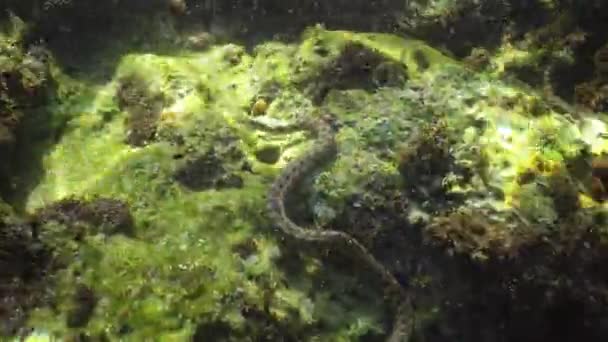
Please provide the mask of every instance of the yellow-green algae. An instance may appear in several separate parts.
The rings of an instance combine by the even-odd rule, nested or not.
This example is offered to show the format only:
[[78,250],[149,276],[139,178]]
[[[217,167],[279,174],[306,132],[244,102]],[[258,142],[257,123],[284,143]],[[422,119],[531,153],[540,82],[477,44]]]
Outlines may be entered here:
[[[75,283],[85,283],[101,298],[85,331],[92,334],[104,332],[113,339],[122,326],[129,326],[132,340],[185,340],[201,322],[221,320],[238,329],[248,324],[240,311],[243,303],[262,309],[268,292],[272,298],[269,311],[275,319],[300,328],[318,321],[329,326],[310,340],[350,341],[368,332],[380,330],[380,306],[346,296],[341,303],[331,298],[330,293],[352,285],[356,280],[336,271],[330,274],[315,259],[302,258],[307,264],[304,274],[287,274],[274,263],[282,252],[269,223],[263,220],[264,195],[271,179],[289,158],[304,150],[300,133],[280,135],[254,131],[244,123],[250,101],[264,81],[275,81],[286,88],[286,93],[301,96],[290,84],[295,56],[314,65],[317,58],[311,51],[315,38],[330,42],[335,56],[339,47],[352,39],[379,50],[390,59],[407,64],[409,76],[435,99],[432,110],[414,105],[401,90],[380,89],[374,95],[353,89],[330,94],[327,105],[343,120],[358,120],[363,113],[370,115],[356,126],[343,128],[338,137],[342,151],[334,166],[320,176],[315,187],[330,194],[327,206],[335,209],[348,194],[359,191],[360,184],[373,175],[397,176],[396,160],[378,157],[378,137],[393,139],[386,148],[391,154],[417,124],[439,114],[466,133],[458,146],[465,162],[478,163],[474,158],[482,154],[488,157],[484,179],[477,185],[500,188],[507,196],[495,198],[493,205],[503,209],[510,207],[511,194],[517,191],[516,171],[530,164],[534,156],[561,162],[569,147],[546,148],[542,141],[547,129],[568,135],[563,144],[589,138],[549,109],[531,116],[527,109],[536,96],[483,75],[474,78],[463,67],[420,42],[386,35],[327,31],[317,27],[308,32],[298,46],[269,43],[258,46],[256,57],[244,53],[236,67],[225,57],[235,46],[217,46],[204,53],[185,52],[174,55],[132,54],[123,57],[111,82],[99,88],[93,100],[86,96],[62,109],[72,115],[67,132],[44,160],[44,177],[26,202],[28,211],[68,196],[90,198],[98,195],[127,200],[136,221],[136,238],[91,236],[82,243],[77,261],[59,274],[59,308],[66,308]],[[148,76],[170,99],[161,116],[160,128],[171,127],[187,131],[199,124],[212,130],[228,126],[241,138],[239,143],[257,174],[246,174],[242,189],[189,191],[170,181],[176,166],[171,160],[176,148],[163,140],[138,149],[125,145],[125,114],[118,111],[113,99],[119,77],[132,72]],[[31,325],[58,336],[68,335],[64,317],[58,317],[47,307],[34,312]],[[269,167],[256,162],[253,155],[256,145],[268,142],[280,143],[287,151],[278,164]],[[299,104],[284,99],[284,106],[271,106],[268,115],[289,120]],[[243,261],[232,247],[253,240],[256,252]],[[322,273],[331,286],[312,295],[312,275]],[[422,71],[411,56],[414,50],[421,50],[431,66]],[[202,151],[214,143],[201,136],[196,147]],[[116,112],[109,121],[103,119],[106,111]],[[481,121],[488,123],[484,129],[474,123]],[[482,153],[468,153],[474,145]],[[517,104],[507,107],[502,100]]]
[[[246,323],[241,311],[243,302],[262,310],[264,294],[269,288],[273,297],[270,312],[276,319],[296,326],[331,319],[332,337],[350,339],[371,329],[377,329],[377,312],[362,309],[351,315],[321,292],[311,299],[308,294],[313,285],[306,277],[286,277],[273,263],[280,253],[272,235],[253,230],[260,218],[267,181],[250,175],[241,190],[189,192],[169,180],[174,168],[171,162],[173,149],[168,143],[160,142],[141,148],[132,148],[124,143],[126,113],[118,113],[104,122],[104,112],[117,110],[112,100],[117,83],[122,75],[134,72],[147,76],[171,97],[181,86],[195,91],[170,103],[164,111],[175,113],[163,118],[161,124],[187,128],[196,121],[208,126],[236,125],[243,107],[254,93],[249,87],[252,73],[247,70],[252,58],[245,55],[239,67],[233,68],[223,59],[224,47],[218,47],[206,53],[165,56],[146,54],[124,56],[111,83],[100,87],[94,100],[84,96],[85,106],[76,101],[66,134],[44,159],[44,178],[28,198],[27,209],[31,210],[68,196],[88,197],[105,196],[126,200],[130,205],[136,221],[136,238],[91,236],[79,248],[79,258],[66,270],[59,272],[59,308],[70,306],[68,298],[77,282],[91,287],[100,298],[92,319],[84,330],[92,334],[106,332],[112,337],[124,324],[134,331],[129,336],[134,339],[181,339],[192,334],[197,323],[219,319],[237,328]],[[31,325],[58,336],[66,336],[65,318],[42,307],[32,315]],[[257,253],[242,261],[231,248],[249,239],[255,241]],[[213,101],[208,101],[196,92],[200,84],[209,88]],[[233,303],[225,298],[236,293],[243,297]],[[237,126],[245,141],[251,141],[243,127]],[[214,142],[201,140],[201,151]],[[264,280],[260,283],[251,279],[250,274]],[[301,323],[289,322],[298,319]]]

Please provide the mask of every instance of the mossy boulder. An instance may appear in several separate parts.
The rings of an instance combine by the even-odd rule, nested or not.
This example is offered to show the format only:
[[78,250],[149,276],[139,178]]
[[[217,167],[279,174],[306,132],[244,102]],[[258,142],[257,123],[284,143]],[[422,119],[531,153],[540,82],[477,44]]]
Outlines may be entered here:
[[[381,338],[390,328],[376,277],[366,272],[341,272],[353,259],[303,246],[276,234],[264,213],[264,197],[272,181],[288,161],[301,156],[315,141],[307,132],[267,130],[251,124],[251,100],[264,95],[273,100],[259,118],[280,121],[327,110],[340,122],[336,136],[340,154],[308,187],[304,187],[289,214],[298,224],[337,227],[355,235],[415,296],[423,334],[438,332],[444,339],[483,340],[482,335],[497,336],[532,317],[551,322],[550,309],[560,304],[543,302],[536,294],[550,288],[550,277],[557,274],[567,252],[554,258],[548,247],[566,247],[567,237],[578,236],[568,253],[580,255],[580,260],[604,253],[602,244],[591,244],[592,253],[584,254],[585,230],[603,231],[598,223],[575,224],[587,202],[575,186],[582,177],[567,168],[571,161],[586,160],[578,142],[586,137],[576,125],[563,120],[532,91],[472,71],[420,41],[385,35],[326,30],[316,26],[294,42],[271,41],[252,49],[218,43],[203,51],[179,50],[169,54],[135,51],[121,57],[111,77],[95,87],[95,95],[78,95],[62,109],[72,114],[64,136],[44,157],[44,173],[26,200],[26,210],[40,209],[41,240],[54,248],[55,261],[65,267],[58,273],[55,302],[36,311],[29,324],[61,338],[77,331],[112,339],[269,338],[352,340]],[[517,209],[517,199],[536,201],[556,214],[547,223],[526,225]],[[255,155],[260,146],[273,145],[281,152],[276,162],[266,163]],[[527,297],[547,310],[536,314],[525,311]],[[543,266],[536,268],[518,256],[533,252]],[[127,131],[141,132],[140,144],[128,145]],[[517,289],[515,305],[493,305],[509,302],[512,287]],[[567,265],[565,279],[579,274]],[[505,322],[504,308],[518,320]],[[591,209],[602,212],[601,205],[592,202]],[[538,282],[520,275],[542,276]],[[525,286],[514,286],[509,279],[521,281]],[[476,315],[481,304],[487,315]],[[573,287],[558,287],[572,295]],[[556,191],[542,188],[547,181]]]
[[53,263],[51,250],[41,242],[37,235],[38,231],[36,226],[16,216],[7,204],[0,200],[0,282],[2,289],[0,293],[0,299],[4,304],[0,314],[1,321],[0,328],[0,336],[7,337],[21,332],[27,320],[30,310],[44,302],[49,288],[49,279],[48,274],[52,268]]

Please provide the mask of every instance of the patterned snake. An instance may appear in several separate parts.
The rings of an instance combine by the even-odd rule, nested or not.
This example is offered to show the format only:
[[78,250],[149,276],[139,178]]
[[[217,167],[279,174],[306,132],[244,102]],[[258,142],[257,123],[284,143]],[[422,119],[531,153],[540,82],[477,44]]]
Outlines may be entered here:
[[312,148],[302,156],[288,163],[273,183],[269,192],[267,203],[270,220],[286,234],[298,240],[328,243],[333,246],[348,248],[354,255],[362,260],[383,279],[392,295],[391,303],[396,304],[396,315],[391,335],[387,341],[392,342],[408,341],[413,327],[413,320],[409,298],[405,291],[390,271],[385,267],[358,241],[347,233],[342,231],[334,230],[307,229],[299,226],[289,218],[285,205],[285,200],[288,194],[308,175],[325,162],[331,159],[337,152],[337,145],[335,137],[337,127],[335,118],[328,113],[319,118],[313,119],[307,118],[298,122],[280,127],[271,127],[275,130],[286,131],[297,129],[310,130],[317,138]]

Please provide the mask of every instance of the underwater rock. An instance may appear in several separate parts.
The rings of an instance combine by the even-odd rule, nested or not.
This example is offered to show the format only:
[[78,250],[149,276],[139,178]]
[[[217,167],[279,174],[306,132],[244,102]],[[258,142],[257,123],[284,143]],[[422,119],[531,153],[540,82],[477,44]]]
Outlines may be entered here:
[[372,80],[376,87],[396,87],[398,88],[404,86],[407,80],[407,75],[405,67],[401,64],[392,61],[390,62],[383,62],[377,65],[373,72],[372,76]]
[[601,112],[608,112],[608,43],[606,45],[598,49],[595,53],[593,57],[595,77],[589,81],[580,83],[575,86],[574,93],[575,102],[584,106],[592,111]]
[[[547,336],[561,335],[572,329],[577,332],[576,336],[586,335],[592,341],[601,341],[605,330],[597,325],[608,312],[604,309],[606,282],[593,270],[598,260],[606,260],[606,247],[597,243],[597,236],[588,230],[589,226],[570,222],[557,229],[562,234],[542,235],[529,241],[517,257],[498,260],[490,248],[490,255],[480,254],[476,266],[463,260],[456,254],[434,260],[434,265],[443,265],[441,273],[427,280],[425,290],[437,293],[450,292],[445,302],[438,301],[435,308],[438,315],[432,322],[433,327],[421,334],[435,336],[437,325],[445,325],[446,333],[461,337],[468,336],[467,340],[498,340],[508,337],[506,341],[535,340],[545,340]],[[493,328],[480,330],[480,319]],[[472,325],[468,318],[458,318],[464,315],[471,315],[477,317]],[[557,322],[565,323],[568,328],[562,328]]]
[[13,277],[26,278],[35,273],[40,269],[40,264],[44,265],[43,260],[47,257],[45,249],[35,237],[35,232],[32,226],[25,223],[10,223],[3,220],[0,224],[0,253],[1,257],[0,264],[2,264],[0,271],[0,278],[9,278]]
[[559,170],[551,174],[547,182],[548,188],[548,196],[552,199],[554,208],[561,219],[567,218],[577,213],[581,209],[581,205],[579,197],[579,191],[575,181],[563,170]]
[[465,63],[475,70],[478,71],[484,70],[490,63],[491,59],[490,58],[490,53],[486,49],[482,48],[473,48],[469,56],[465,57],[463,60]]
[[[34,110],[40,110],[47,102],[56,86],[55,81],[49,70],[50,56],[46,48],[40,45],[32,45],[26,49],[20,29],[24,25],[22,21],[11,14],[10,25],[5,26],[0,31],[0,197],[11,197],[15,191],[14,178],[18,172],[16,162],[17,157],[29,158],[25,156],[16,156],[17,146],[23,146],[35,139],[26,128],[24,124]],[[52,250],[39,239],[37,227],[29,222],[16,216],[11,207],[0,200],[0,337],[17,334],[24,327],[30,310],[34,307],[43,303],[46,299],[53,263]],[[7,36],[3,29],[11,25],[15,31]],[[26,154],[23,148],[20,153]]]
[[[171,178],[181,185],[193,191],[201,191],[212,189],[241,188],[245,182],[241,173],[250,171],[245,155],[241,148],[240,142],[233,129],[222,123],[214,124],[208,127],[207,122],[202,122],[181,133],[178,153],[173,157],[178,160],[176,169]],[[213,112],[207,115],[214,115]]]
[[[475,70],[489,71],[497,75],[509,74],[535,87],[543,87],[549,97],[556,97],[556,101],[563,100],[571,103],[575,85],[588,80],[594,71],[591,62],[596,51],[605,40],[602,35],[607,30],[605,17],[601,14],[606,8],[606,4],[595,4],[596,9],[589,11],[590,7],[570,2],[481,1],[477,2],[463,1],[435,5],[445,10],[439,10],[433,5],[416,9],[416,5],[406,5],[412,7],[410,15],[404,16],[405,25],[400,25],[404,31],[412,32],[418,37],[446,49],[455,56],[460,57]],[[485,32],[480,36],[476,31]]]
[[86,326],[92,315],[98,300],[91,289],[83,285],[78,285],[72,298],[71,307],[66,314],[66,325],[71,328],[78,328]]
[[259,116],[267,114],[270,106],[276,99],[280,99],[283,91],[286,89],[283,87],[285,86],[273,79],[269,79],[262,82],[257,93],[251,99],[247,109],[250,115],[255,116]]
[[[588,290],[596,286],[605,289],[607,284],[602,280],[590,278],[582,279],[582,268],[592,267],[593,262],[590,255],[607,255],[608,249],[594,237],[592,220],[586,216],[591,213],[573,215],[557,223],[555,228],[548,230],[539,225],[531,225],[521,221],[515,216],[508,219],[499,219],[492,213],[467,209],[461,209],[436,218],[425,229],[425,239],[430,245],[443,246],[450,256],[474,261],[480,265],[487,265],[497,271],[485,268],[478,276],[491,278],[494,272],[504,272],[504,277],[517,283],[513,294],[519,297],[517,306],[526,304],[525,292],[530,291],[555,291],[560,288],[570,295],[581,296],[577,300],[585,302],[589,300],[577,286],[581,285]],[[541,313],[545,306],[550,306],[553,300],[560,302],[559,298],[537,298],[539,305],[537,313]],[[562,279],[564,283],[557,284],[553,283],[555,277]]]
[[435,217],[429,225],[425,227],[426,233],[432,237],[429,241],[442,244],[454,253],[463,254],[479,261],[485,261],[491,258],[511,258],[518,254],[520,246],[526,241],[520,235],[513,233],[507,225],[501,222],[492,222],[485,213],[465,209],[455,211],[443,216]]
[[240,46],[235,44],[227,44],[223,49],[223,57],[224,61],[228,62],[231,66],[235,66],[239,64],[240,64],[241,61],[246,52],[243,47]]
[[521,186],[517,192],[513,197],[513,205],[524,218],[536,224],[540,224],[551,225],[555,223],[558,218],[558,214],[553,204],[553,200],[545,190],[546,188],[542,182],[532,182]]
[[441,181],[444,176],[455,167],[454,162],[455,160],[450,151],[451,142],[448,134],[448,129],[445,122],[440,120],[435,123],[426,124],[422,127],[411,137],[407,143],[402,144],[399,151],[398,157],[398,169],[402,177],[412,192],[416,192],[424,198],[435,197],[433,198],[443,197],[446,193]]
[[187,161],[184,165],[177,170],[174,177],[180,184],[191,190],[198,191],[207,190],[213,188],[242,188],[243,182],[241,177],[231,172],[228,167],[224,165],[225,161],[212,150],[194,159]]
[[[346,199],[346,204],[331,222],[331,226],[342,227],[359,241],[371,249],[389,250],[379,242],[389,236],[389,239],[401,239],[401,230],[405,227],[410,209],[410,202],[405,191],[398,187],[394,179],[387,178],[377,175],[370,179],[361,192],[353,195]],[[395,261],[385,260],[389,264]]]
[[128,204],[119,200],[108,198],[97,198],[89,201],[85,201],[73,198],[67,198],[59,201],[51,205],[40,210],[37,214],[35,220],[40,224],[45,224],[52,221],[71,227],[76,227],[78,223],[84,223],[89,225],[89,231],[73,232],[77,237],[82,234],[91,234],[102,233],[107,235],[120,234],[131,236],[134,234],[134,221],[131,215]]
[[48,276],[52,267],[52,252],[37,237],[37,232],[34,226],[17,219],[7,205],[0,201],[0,304],[0,338],[16,334],[25,324],[30,310],[44,302],[49,280]]
[[[15,162],[13,158],[17,142],[26,137],[20,137],[18,133],[27,134],[23,129],[19,130],[21,124],[31,109],[43,105],[49,98],[55,84],[49,71],[49,53],[44,47],[36,45],[26,51],[21,48],[22,42],[6,39],[0,43],[0,194],[4,195],[12,192],[11,180]],[[4,46],[6,44],[12,47]]]
[[170,13],[176,16],[180,16],[185,15],[188,9],[187,4],[185,0],[167,0],[167,2]]
[[[555,314],[550,308],[543,312],[526,311],[527,307],[541,304],[545,294],[556,288],[550,283],[570,283],[576,271],[560,274],[560,268],[544,261],[566,246],[565,241],[553,240],[554,244],[544,250],[525,249],[523,254],[512,253],[508,245],[520,241],[519,229],[529,228],[524,224],[493,217],[493,212],[468,208],[485,203],[469,193],[464,194],[470,201],[462,206],[470,211],[459,212],[443,209],[436,205],[446,194],[444,180],[450,172],[456,172],[454,150],[462,146],[448,129],[433,124],[403,147],[401,158],[395,160],[397,142],[403,142],[412,130],[424,126],[421,122],[443,114],[455,119],[449,123],[458,134],[477,116],[473,132],[470,145],[476,147],[479,156],[488,155],[496,165],[492,172],[510,171],[513,159],[496,156],[535,148],[510,120],[523,111],[518,101],[507,108],[496,104],[502,90],[515,94],[520,90],[498,84],[486,74],[481,75],[489,82],[481,83],[451,71],[435,77],[445,66],[434,59],[418,61],[420,80],[411,80],[418,88],[399,89],[405,75],[393,61],[367,57],[363,50],[362,64],[368,61],[376,67],[350,66],[348,61],[339,63],[333,58],[333,67],[345,66],[346,72],[328,70],[329,74],[344,79],[320,81],[330,88],[370,87],[374,92],[356,91],[336,113],[343,126],[338,136],[341,166],[326,170],[315,185],[323,190],[312,200],[320,209],[327,198],[335,214],[330,226],[345,229],[367,244],[396,275],[404,286],[422,289],[415,299],[422,322],[428,315],[439,320],[451,309],[455,311],[448,324],[439,324],[442,335],[438,340],[487,341],[500,340],[500,336],[511,332],[511,321],[525,321],[530,317]],[[328,282],[320,282],[319,288],[311,284],[317,280],[297,273],[283,272],[268,255],[271,248],[278,249],[273,238],[264,240],[266,233],[257,234],[254,228],[263,220],[258,214],[257,191],[262,188],[255,179],[255,188],[247,188],[245,192],[256,191],[253,196],[243,196],[243,191],[228,191],[208,197],[209,205],[186,205],[178,205],[183,198],[179,193],[139,200],[141,186],[120,187],[129,198],[137,198],[138,204],[149,205],[139,212],[143,221],[158,225],[152,234],[142,234],[140,244],[114,244],[117,237],[109,239],[85,239],[86,244],[91,240],[100,240],[98,247],[109,246],[101,264],[121,275],[112,279],[102,278],[115,275],[99,269],[97,264],[88,264],[78,268],[89,279],[104,279],[104,285],[98,288],[103,299],[103,316],[95,319],[86,330],[98,330],[110,325],[117,328],[109,339],[143,339],[145,334],[165,334],[160,339],[173,337],[186,329],[191,329],[191,322],[198,322],[193,340],[251,339],[256,340],[290,340],[281,334],[304,322],[308,323],[306,337],[330,340],[367,340],[335,331],[372,331],[377,335],[372,340],[379,340],[383,324],[361,311],[380,311],[354,301],[355,296],[340,285],[334,287]],[[167,160],[171,166],[162,165],[162,170],[180,165],[174,176],[182,185],[196,189],[238,188],[250,180],[241,176],[221,149],[226,141],[210,132],[217,128],[210,121],[217,117],[221,125],[235,124],[229,114],[250,109],[248,101],[256,92],[257,69],[233,68],[229,76],[215,69],[205,69],[200,73],[184,67],[181,71],[196,78],[207,79],[208,85],[219,84],[226,78],[239,80],[239,104],[225,108],[225,97],[233,101],[235,93],[218,91],[216,96],[199,101],[185,102],[187,111],[198,121],[212,127],[207,130],[192,128],[195,133],[189,136],[191,121],[184,120],[183,141],[165,148],[165,144],[141,150],[119,162],[117,166],[144,163],[148,165]],[[542,192],[544,196],[542,203],[553,207],[560,227],[550,227],[569,237],[577,216],[563,213],[581,211],[570,174],[562,178],[544,179],[554,192],[535,186],[532,193]],[[255,276],[243,275],[233,268],[232,259],[213,253],[220,244],[228,249],[234,240],[259,240],[258,251],[248,243],[234,251],[246,259],[252,254],[265,266]],[[85,326],[93,310],[95,294],[83,289],[73,300],[84,302],[83,308],[74,308],[64,325]],[[119,203],[92,205],[107,209],[90,209],[91,204],[78,204],[55,209],[59,222],[70,222],[87,210],[108,212],[121,210]],[[597,236],[590,236],[573,241],[575,254],[591,250],[595,251],[576,261],[601,255]],[[289,287],[294,292],[270,296],[272,301],[259,300],[262,285],[259,278],[267,278],[278,287]],[[220,220],[206,212],[205,207],[217,205],[216,198],[236,206],[236,211],[223,211]],[[42,182],[41,188],[61,189],[65,193],[82,190],[61,181],[51,184],[56,177]],[[602,285],[601,258],[578,264],[596,272],[597,280],[590,283]],[[202,214],[179,224],[179,234],[175,234],[172,217],[192,212],[195,208]],[[274,103],[270,115],[278,107],[277,116],[300,109],[298,101],[286,102],[283,108]],[[334,271],[324,261],[315,267],[341,280],[352,275]],[[145,317],[149,310],[134,312],[140,299],[146,300],[154,296],[150,317]],[[246,296],[254,297],[251,309],[245,301],[225,303],[224,299],[235,293],[234,297],[243,296],[242,289]],[[420,233],[431,235],[440,246],[422,246],[417,239]],[[500,178],[495,183],[506,188],[517,173],[513,172],[504,177],[488,174],[489,178]],[[525,255],[528,251],[535,252],[529,259],[519,257],[512,263],[492,263],[497,259]],[[381,38],[368,45],[378,46],[378,55],[393,50],[394,45],[384,46]],[[431,268],[427,260],[446,251],[454,252],[451,257],[444,257]],[[521,173],[522,184],[537,183],[541,176]],[[519,284],[526,281],[539,285],[534,290],[518,292]],[[67,174],[65,179],[72,180],[72,174],[53,164],[48,173]],[[221,269],[211,277],[204,274],[197,264]],[[103,214],[93,219],[77,221],[79,226],[107,220]],[[134,101],[124,101],[124,109],[149,108]],[[170,68],[178,64],[178,58],[157,57]],[[439,335],[432,325],[421,338],[430,340]],[[159,212],[160,217],[147,216],[150,208],[169,209],[170,213]],[[332,52],[320,45],[315,54],[331,58]],[[166,299],[174,300],[168,308],[169,317],[164,317],[161,311]],[[363,292],[372,292],[361,279],[352,279]],[[239,325],[248,325],[246,334],[231,336]],[[125,296],[139,300],[132,307],[116,305],[133,301],[124,301]],[[202,106],[225,115],[213,116],[197,109]],[[330,97],[322,98],[332,110],[339,106]],[[111,182],[112,189],[122,178],[104,177],[103,182]],[[290,65],[281,63],[280,73],[291,75]],[[137,285],[154,276],[153,288]],[[197,227],[202,216],[209,228],[202,232]],[[429,293],[436,289],[437,293],[431,305],[426,306]],[[589,313],[577,312],[592,324],[597,322]],[[603,229],[604,225],[599,223],[595,226],[582,226],[581,230]],[[460,297],[453,289],[461,287],[465,282],[468,286]],[[503,198],[494,198],[492,203],[504,208]],[[345,180],[337,186],[331,181],[340,175]],[[369,180],[363,187],[353,174]],[[486,126],[498,128],[495,136],[489,134]],[[242,131],[236,133],[245,141],[250,132]],[[92,230],[75,226],[72,230],[82,229],[81,237]],[[305,317],[308,307],[314,308],[311,318]],[[285,97],[301,97],[297,90]],[[123,309],[127,317],[112,315]],[[536,118],[524,117],[523,121],[534,123]],[[470,258],[487,263],[467,263]],[[252,213],[250,218],[240,216],[241,212]],[[489,149],[496,141],[500,142],[499,148]],[[169,157],[174,151],[179,160],[175,161]],[[314,214],[324,215],[330,210],[320,210]],[[210,144],[214,145],[215,151],[204,150]],[[428,221],[432,221],[431,228],[422,229]],[[497,339],[485,337],[481,331],[486,332]],[[126,294],[120,285],[129,284]],[[175,261],[179,261],[178,267],[168,267]],[[295,50],[296,44],[292,44],[286,50]],[[109,261],[115,252],[121,256]],[[553,319],[548,319],[546,323],[559,323]],[[175,309],[184,315],[174,316]],[[252,200],[243,204],[242,197]],[[379,96],[370,102],[371,94]],[[525,337],[511,341],[526,341]],[[571,263],[565,256],[561,261]],[[110,222],[125,220],[112,218]],[[288,260],[294,264],[302,260]],[[252,78],[245,77],[250,70]],[[176,202],[165,203],[166,198]],[[577,291],[588,290],[581,286]],[[331,316],[328,321],[322,315]],[[179,151],[172,150],[177,144]],[[140,322],[148,323],[149,329]],[[585,304],[594,302],[580,300]],[[135,91],[133,98],[140,96]],[[575,285],[586,285],[581,281]],[[416,216],[421,220],[409,219]]]
[[515,5],[510,2],[494,1],[465,1],[443,2],[435,1],[424,3],[413,1],[405,4],[404,9],[395,13],[397,29],[405,34],[409,34],[424,40],[436,46],[442,46],[458,57],[466,57],[474,47],[494,48],[499,45],[506,25],[504,24]]
[[331,89],[357,89],[372,90],[382,86],[393,87],[402,86],[408,78],[407,71],[404,66],[390,59],[378,51],[359,42],[347,41],[342,47],[338,55],[304,78],[297,82],[312,99],[313,103],[320,104]]
[[582,105],[591,110],[597,112],[608,112],[608,84],[598,80],[592,80],[592,81],[579,84],[575,86],[575,102]]
[[144,77],[138,74],[134,73],[123,77],[119,81],[116,95],[118,99],[119,108],[128,112],[127,127],[128,128],[126,141],[130,146],[141,147],[146,145],[155,138],[158,124],[164,104],[164,98],[160,90],[154,89]]
[[218,179],[225,174],[226,170],[222,165],[222,161],[214,153],[210,152],[188,162],[175,172],[175,179],[182,185],[192,190],[199,191],[208,189],[213,187]]
[[266,144],[257,148],[255,152],[255,156],[257,160],[263,163],[268,164],[275,164],[279,159],[281,155],[281,151],[280,146],[272,144]]
[[216,41],[215,36],[208,32],[200,32],[187,36],[185,43],[186,47],[193,50],[202,51],[206,50],[212,46]]
[[251,114],[255,116],[264,115],[266,112],[268,108],[269,104],[267,100],[263,98],[257,98],[251,107]]
[[100,231],[107,235],[119,234],[123,234],[127,236],[132,236],[134,232],[134,221],[127,203],[119,200],[107,198],[98,198],[89,202],[85,209],[81,214],[82,220],[97,226]]

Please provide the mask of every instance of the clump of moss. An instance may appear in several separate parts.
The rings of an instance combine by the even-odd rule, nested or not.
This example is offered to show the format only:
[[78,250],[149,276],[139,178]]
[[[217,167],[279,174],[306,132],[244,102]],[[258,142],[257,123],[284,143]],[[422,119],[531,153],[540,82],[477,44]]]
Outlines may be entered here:
[[10,336],[19,332],[24,326],[30,310],[44,301],[48,279],[47,274],[50,270],[52,265],[52,255],[49,249],[42,243],[37,235],[37,230],[35,226],[19,219],[15,216],[7,205],[0,201],[0,256],[0,300],[3,304],[0,310],[0,337]]
[[117,90],[117,95],[119,108],[128,112],[126,142],[130,145],[139,147],[144,146],[155,138],[158,124],[164,103],[164,97],[162,93],[159,89],[155,89],[151,83],[147,81],[145,77],[135,72],[126,75],[119,79],[119,84]]
[[[494,240],[498,246],[511,240],[516,243],[510,248],[489,248],[483,254],[451,253],[449,258],[436,261],[442,265],[441,285],[435,284],[437,292],[450,292],[449,300],[438,304],[434,319],[441,326],[452,326],[443,332],[449,336],[463,335],[479,336],[479,327],[477,319],[474,326],[467,327],[469,319],[460,319],[464,315],[480,315],[479,319],[486,321],[494,328],[481,334],[486,338],[493,336],[500,338],[509,336],[508,340],[541,339],[565,332],[557,323],[567,324],[567,332],[573,329],[590,340],[600,340],[604,333],[602,328],[595,328],[606,314],[602,299],[607,284],[596,267],[606,260],[606,247],[588,219],[580,217],[578,219],[560,223],[555,231],[542,233],[533,228],[536,234],[523,235],[516,240],[503,239]],[[453,218],[459,221],[457,227],[472,226],[488,223],[494,224],[485,213],[464,213]],[[505,236],[513,236],[513,227],[510,223],[494,226],[504,232]],[[477,242],[469,232],[469,240],[461,240],[459,246],[467,250]],[[453,245],[446,242],[447,250],[455,252]],[[470,256],[485,262],[470,263]],[[539,325],[548,328],[538,329]]]
[[[406,4],[404,11],[396,12],[397,24],[401,31],[420,38],[432,43],[433,45],[445,47],[453,54],[459,57],[464,57],[476,46],[481,46],[488,49],[493,48],[500,44],[501,34],[505,25],[501,20],[487,20],[491,18],[505,18],[512,5],[508,3],[486,1],[482,2],[466,1],[430,1],[428,2],[411,2]],[[484,34],[477,34],[483,30]]]
[[[5,22],[0,22],[0,195],[9,197],[14,194],[16,183],[15,178],[17,159],[22,157],[16,153],[17,142],[22,142],[23,147],[35,139],[27,136],[29,132],[25,127],[26,119],[48,101],[55,85],[53,75],[50,70],[52,62],[50,53],[41,45],[25,46],[23,38],[28,26],[22,20],[9,12],[9,19]],[[17,217],[9,205],[0,200],[0,300],[3,304],[0,310],[0,336],[12,335],[19,332],[23,327],[31,309],[44,301],[53,264],[52,250],[40,240],[38,227],[32,223]]]
[[[244,187],[244,172],[252,171],[237,137],[232,129],[226,127],[216,126],[220,124],[207,120],[204,124],[195,126],[191,131],[185,132],[184,142],[180,149],[184,151],[184,155],[180,154],[177,169],[173,174],[173,179],[183,186],[194,191],[202,191],[214,188],[219,189],[240,188]],[[201,145],[206,147],[200,149]]]
[[546,193],[545,188],[541,183],[534,182],[528,184],[522,185],[514,196],[513,201],[513,206],[528,220],[536,224],[552,225],[558,220],[558,215],[553,205],[552,198]]
[[575,101],[594,111],[600,112],[604,112],[608,111],[608,43],[595,52],[594,57],[594,62],[595,76],[592,80],[578,84],[575,88]]
[[424,124],[414,135],[409,141],[402,146],[397,157],[398,169],[406,185],[413,192],[418,193],[423,197],[444,197],[446,192],[441,181],[446,174],[454,168],[454,158],[449,150],[452,143],[450,140],[448,127],[446,122],[442,120],[438,120],[434,122]]
[[552,201],[558,216],[562,219],[568,218],[573,216],[581,209],[581,205],[579,197],[579,188],[577,185],[577,180],[572,178],[566,169],[559,169],[559,170],[550,175],[547,181],[548,189],[548,194]]
[[15,163],[13,159],[15,147],[18,139],[17,130],[30,110],[45,103],[52,92],[54,81],[50,71],[51,57],[49,52],[42,45],[32,45],[29,49],[23,46],[22,37],[25,25],[18,17],[10,16],[11,28],[8,32],[4,32],[0,26],[0,180],[0,193],[11,193],[10,181]]
[[371,90],[383,86],[402,86],[408,78],[407,71],[404,66],[392,60],[377,50],[355,41],[347,41],[342,45],[338,55],[326,62],[317,70],[298,82],[312,98],[313,103],[320,104],[331,89],[358,89]]
[[52,221],[59,224],[78,227],[78,223],[86,223],[91,230],[77,232],[81,229],[73,229],[72,231],[79,240],[85,234],[90,234],[103,233],[107,235],[118,234],[123,234],[128,236],[132,236],[134,232],[134,221],[127,203],[115,199],[99,197],[89,201],[85,201],[73,198],[64,199],[40,210],[36,215],[36,220],[38,224],[47,224]]
[[436,217],[425,229],[432,242],[443,246],[453,253],[462,254],[479,261],[485,261],[491,258],[510,258],[516,256],[522,244],[528,241],[523,236],[514,231],[505,223],[492,218],[482,211],[477,211],[466,209],[452,211],[444,215]]
[[535,144],[535,149],[528,160],[523,163],[515,179],[515,185],[512,195],[513,205],[527,219],[535,223],[551,226],[559,220],[568,218],[577,213],[581,207],[579,196],[585,185],[589,185],[592,171],[589,148],[579,137],[579,133],[569,125],[550,117],[541,117],[536,122],[528,136],[531,144]]
[[608,85],[592,80],[592,81],[579,84],[575,86],[575,101],[580,104],[593,111],[600,112],[608,112]]
[[205,153],[187,162],[177,170],[174,176],[179,183],[188,188],[195,191],[200,191],[214,188],[218,189],[229,188],[239,188],[243,187],[243,178],[226,164],[231,160],[224,160],[220,152],[219,156],[216,150],[212,149]]
[[483,48],[473,48],[468,56],[463,59],[464,62],[474,70],[478,71],[482,71],[488,67],[490,63],[490,52]]
[[70,328],[78,328],[86,326],[93,314],[94,309],[97,304],[98,299],[92,289],[80,283],[75,289],[71,297],[71,303],[67,309],[66,318],[66,325]]

